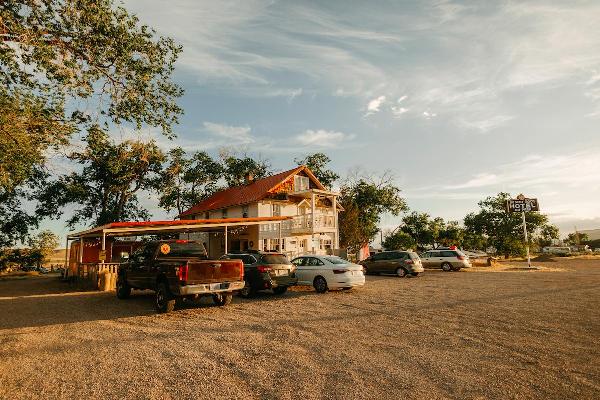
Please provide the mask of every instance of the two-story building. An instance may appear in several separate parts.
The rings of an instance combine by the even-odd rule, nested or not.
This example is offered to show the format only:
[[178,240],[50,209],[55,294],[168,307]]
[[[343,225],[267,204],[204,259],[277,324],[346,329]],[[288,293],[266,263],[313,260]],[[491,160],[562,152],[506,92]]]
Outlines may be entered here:
[[[244,185],[230,188],[216,193],[181,214],[179,219],[208,219],[288,216],[292,218],[279,224],[271,224],[242,227],[230,230],[227,236],[227,247],[228,251],[259,250],[275,250],[283,252],[291,257],[305,253],[320,254],[333,254],[339,247],[338,214],[341,209],[337,202],[339,194],[326,189],[305,165],[265,178],[255,180],[248,176]],[[212,257],[221,256],[225,250],[225,235],[221,232],[213,232],[196,237],[205,242]]]

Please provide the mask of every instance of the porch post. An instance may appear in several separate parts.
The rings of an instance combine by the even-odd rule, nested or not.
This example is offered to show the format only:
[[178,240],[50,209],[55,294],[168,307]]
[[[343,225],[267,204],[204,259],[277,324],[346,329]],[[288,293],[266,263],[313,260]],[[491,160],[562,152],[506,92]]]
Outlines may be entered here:
[[69,240],[68,235],[66,239],[65,254],[65,261],[63,273],[63,279],[65,279],[67,277],[68,273],[68,266],[70,254],[69,253]]
[[228,252],[228,229],[227,225],[225,225],[224,230],[224,239],[225,243],[224,244],[224,249],[226,255]]
[[314,254],[316,254],[316,248],[314,243],[315,241],[315,224],[316,220],[315,209],[315,203],[316,197],[314,192],[312,192],[311,195],[311,218],[312,222],[311,231],[311,237],[312,241],[311,246],[313,255]]
[[80,238],[79,255],[78,260],[80,264],[83,262],[83,253],[84,241],[83,237]]
[[[105,254],[106,250],[106,234],[104,230],[102,232],[102,250]],[[106,260],[102,260],[102,263],[105,263]],[[105,257],[106,259],[106,254]]]
[[336,196],[332,196],[333,208],[333,225],[335,230],[334,235],[334,240],[332,244],[334,249],[332,250],[338,250],[339,246],[338,236],[339,236],[338,220],[337,215],[338,215],[337,210],[337,198]]
[[278,237],[279,251],[281,252],[283,251],[282,240],[282,222],[279,222],[278,231]]

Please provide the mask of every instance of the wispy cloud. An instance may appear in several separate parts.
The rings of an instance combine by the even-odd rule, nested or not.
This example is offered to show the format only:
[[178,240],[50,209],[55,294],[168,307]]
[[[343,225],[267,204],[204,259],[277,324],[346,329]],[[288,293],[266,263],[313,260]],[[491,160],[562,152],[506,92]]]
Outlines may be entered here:
[[365,116],[368,116],[379,112],[382,105],[386,100],[386,96],[383,96],[383,95],[373,99],[368,102]]
[[302,145],[309,147],[330,147],[328,148],[344,145],[346,141],[354,139],[354,135],[348,134],[341,132],[331,131],[320,129],[318,130],[307,130],[296,136],[296,141]]
[[203,131],[215,136],[226,139],[228,144],[249,144],[255,142],[256,140],[250,133],[252,129],[248,126],[233,126],[210,122],[203,122]]

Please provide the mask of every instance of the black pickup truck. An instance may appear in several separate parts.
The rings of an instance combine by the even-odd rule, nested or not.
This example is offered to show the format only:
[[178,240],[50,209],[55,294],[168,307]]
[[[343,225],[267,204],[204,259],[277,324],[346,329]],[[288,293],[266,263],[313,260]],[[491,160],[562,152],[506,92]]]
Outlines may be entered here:
[[158,312],[169,312],[174,309],[177,298],[191,298],[196,299],[201,296],[211,295],[215,303],[220,306],[228,305],[232,299],[233,292],[242,289],[244,285],[244,268],[241,260],[208,260],[207,253],[202,243],[194,241],[178,240],[149,241],[134,252],[120,266],[117,279],[117,297],[124,300],[130,296],[132,289],[149,289],[155,291],[155,305]]

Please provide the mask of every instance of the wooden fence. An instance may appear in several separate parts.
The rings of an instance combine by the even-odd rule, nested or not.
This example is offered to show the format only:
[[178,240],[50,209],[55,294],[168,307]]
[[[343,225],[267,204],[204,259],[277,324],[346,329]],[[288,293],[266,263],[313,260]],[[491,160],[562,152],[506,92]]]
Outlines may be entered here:
[[112,290],[116,289],[116,277],[120,263],[79,263],[77,269],[77,281],[84,286],[95,289],[99,289],[99,278],[102,273],[110,273],[114,276],[109,287]]

